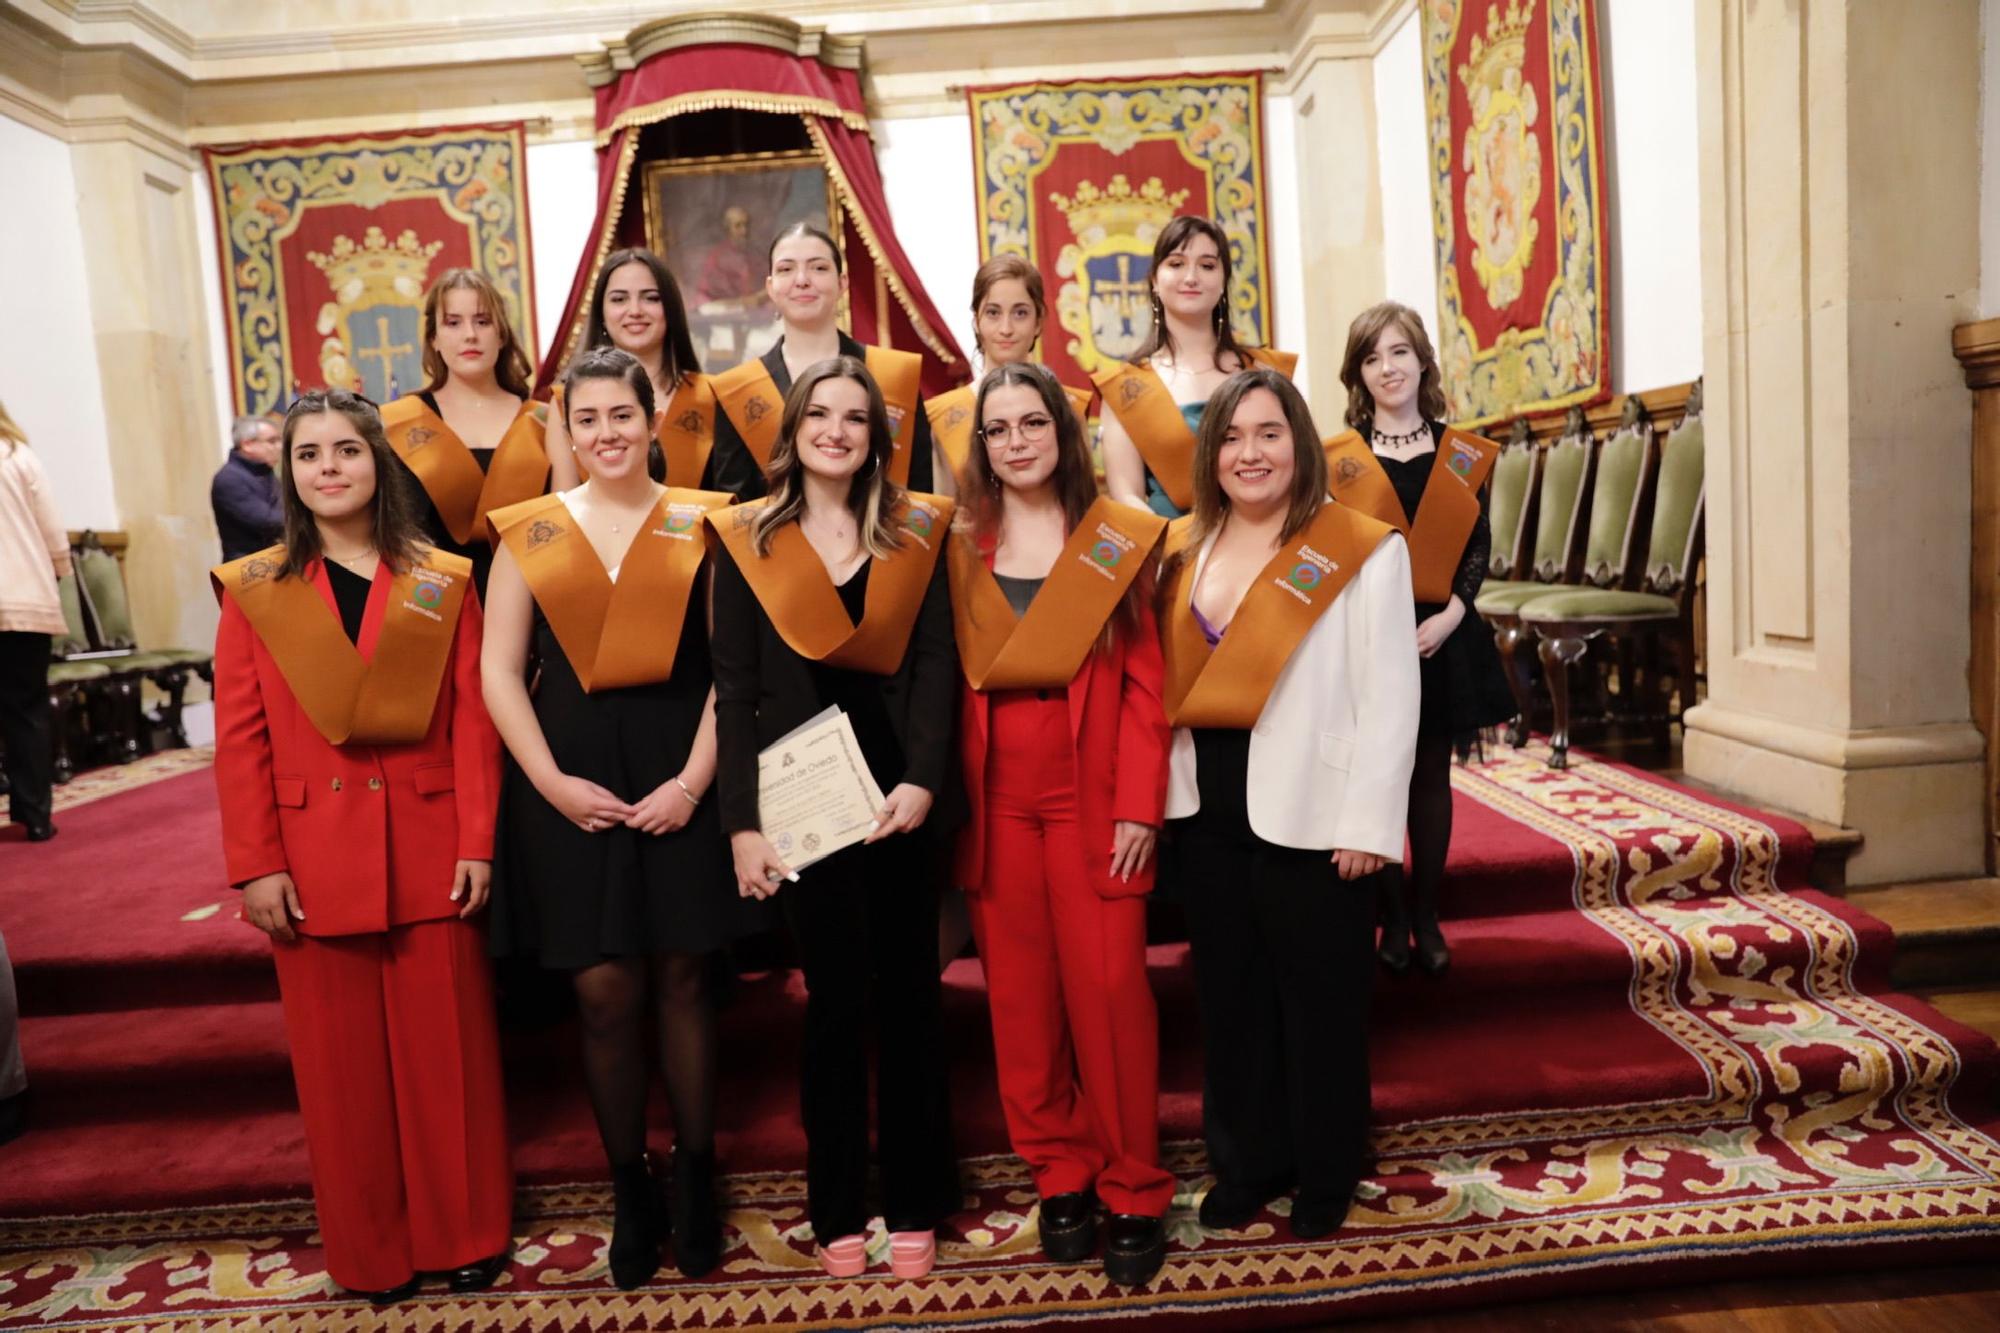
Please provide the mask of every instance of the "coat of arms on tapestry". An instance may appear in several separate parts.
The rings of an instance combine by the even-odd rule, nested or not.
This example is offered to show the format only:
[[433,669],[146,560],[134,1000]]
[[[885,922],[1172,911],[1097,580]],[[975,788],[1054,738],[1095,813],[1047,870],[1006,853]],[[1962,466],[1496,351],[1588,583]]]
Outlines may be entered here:
[[224,310],[236,411],[249,415],[283,408],[301,391],[323,387],[350,388],[380,403],[422,388],[422,304],[429,283],[449,267],[477,268],[499,288],[516,334],[532,359],[539,347],[534,327],[522,125],[518,124],[243,145],[206,152],[220,243]]
[[1178,213],[1213,216],[1229,239],[1234,277],[1228,301],[1236,334],[1247,345],[1269,345],[1273,326],[1266,205],[1261,75],[1253,74],[1032,83],[970,90],[981,260],[1006,252],[1028,258],[1042,276],[1050,308],[1040,350],[1042,359],[1066,384],[1083,385],[1091,372],[1130,358],[1151,329],[1150,260],[1157,232]]
[[1437,349],[1453,420],[1470,426],[1518,414],[1598,401],[1610,395],[1602,135],[1595,0],[1420,0],[1438,289]]

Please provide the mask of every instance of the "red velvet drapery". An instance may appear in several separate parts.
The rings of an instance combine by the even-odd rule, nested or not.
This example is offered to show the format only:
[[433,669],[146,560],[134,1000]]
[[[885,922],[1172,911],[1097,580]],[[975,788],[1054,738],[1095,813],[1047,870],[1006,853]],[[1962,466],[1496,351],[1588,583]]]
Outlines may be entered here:
[[757,46],[731,43],[684,47],[655,55],[596,91],[599,180],[596,218],[559,325],[560,333],[538,374],[538,386],[552,382],[574,351],[600,264],[620,243],[636,243],[635,227],[641,208],[637,168],[643,128],[689,113],[726,110],[792,117],[800,120],[825,165],[840,200],[853,336],[860,340],[924,354],[924,390],[934,394],[969,378],[969,364],[920,283],[895,235],[870,137],[858,74],[811,59]]

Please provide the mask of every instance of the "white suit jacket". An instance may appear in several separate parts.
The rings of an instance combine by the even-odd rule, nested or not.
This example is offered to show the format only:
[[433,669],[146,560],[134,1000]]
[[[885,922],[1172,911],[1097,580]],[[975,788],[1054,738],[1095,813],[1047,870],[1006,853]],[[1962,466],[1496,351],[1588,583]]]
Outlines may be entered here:
[[[1409,556],[1403,536],[1391,531],[1296,648],[1273,686],[1249,739],[1247,799],[1251,830],[1266,842],[1299,849],[1364,851],[1398,861],[1403,858],[1408,796],[1419,717],[1419,665]],[[1173,731],[1166,818],[1187,817],[1199,809],[1194,738],[1184,726]],[[1199,552],[1189,589],[1196,587],[1215,539],[1212,535]]]

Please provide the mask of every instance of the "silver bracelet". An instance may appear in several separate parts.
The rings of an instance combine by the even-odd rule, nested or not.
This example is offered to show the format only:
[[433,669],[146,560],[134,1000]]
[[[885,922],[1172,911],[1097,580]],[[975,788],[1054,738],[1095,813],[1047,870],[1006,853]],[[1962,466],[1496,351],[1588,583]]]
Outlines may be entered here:
[[692,807],[698,808],[701,798],[696,796],[679,777],[675,776],[672,780]]

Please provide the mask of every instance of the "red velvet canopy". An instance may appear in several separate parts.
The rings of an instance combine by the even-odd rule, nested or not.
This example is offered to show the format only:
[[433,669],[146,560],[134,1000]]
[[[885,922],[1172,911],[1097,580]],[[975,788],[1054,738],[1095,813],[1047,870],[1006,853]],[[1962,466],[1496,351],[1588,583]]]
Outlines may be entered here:
[[857,72],[767,47],[741,43],[708,43],[661,51],[596,90],[596,116],[599,169],[597,211],[592,233],[558,326],[562,331],[538,374],[538,387],[551,383],[576,349],[602,260],[619,245],[643,243],[639,173],[645,129],[691,113],[726,111],[796,118],[824,165],[840,204],[844,253],[850,280],[851,332],[859,341],[923,353],[925,392],[936,393],[969,378],[969,365],[920,283],[894,233],[874,152]]

